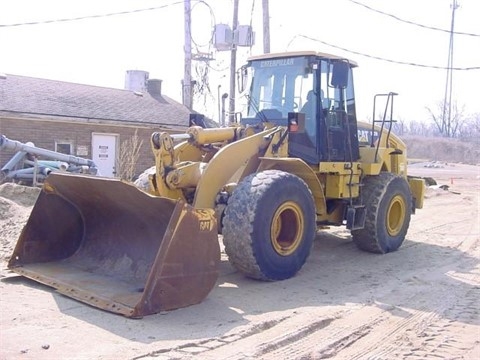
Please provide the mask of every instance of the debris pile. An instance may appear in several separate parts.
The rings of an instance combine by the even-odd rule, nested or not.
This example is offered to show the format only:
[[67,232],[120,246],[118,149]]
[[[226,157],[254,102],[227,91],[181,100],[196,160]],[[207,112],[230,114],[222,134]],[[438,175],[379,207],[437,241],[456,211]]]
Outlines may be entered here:
[[[0,169],[0,182],[14,181],[22,184],[35,186],[43,181],[50,172],[57,171],[63,171],[77,173],[86,173],[95,175],[97,172],[97,168],[95,164],[92,160],[86,159],[41,148],[35,147],[33,143],[22,143],[18,141],[12,140],[0,134],[0,150],[5,149],[16,151],[15,155]],[[40,161],[39,157],[46,158]]]

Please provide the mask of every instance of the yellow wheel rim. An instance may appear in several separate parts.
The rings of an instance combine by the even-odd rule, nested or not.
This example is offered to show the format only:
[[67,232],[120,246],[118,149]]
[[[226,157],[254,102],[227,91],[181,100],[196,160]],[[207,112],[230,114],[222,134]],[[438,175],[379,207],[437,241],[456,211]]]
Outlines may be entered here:
[[400,232],[403,226],[405,220],[406,208],[406,203],[403,197],[399,195],[395,195],[391,201],[388,208],[386,221],[387,231],[390,236],[397,236]]
[[298,205],[291,201],[289,201],[282,204],[276,211],[273,217],[270,234],[272,246],[277,253],[282,256],[287,256],[293,253],[299,246],[303,237],[304,221],[303,213]]

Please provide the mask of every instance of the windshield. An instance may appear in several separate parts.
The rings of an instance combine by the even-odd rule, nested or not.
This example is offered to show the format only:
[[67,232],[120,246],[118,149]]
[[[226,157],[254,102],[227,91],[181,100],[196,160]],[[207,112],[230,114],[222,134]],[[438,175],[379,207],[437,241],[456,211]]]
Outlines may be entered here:
[[308,63],[306,57],[291,57],[287,58],[264,60],[253,61],[251,65],[251,72],[252,80],[250,98],[248,109],[248,117],[255,117],[260,110],[272,109],[278,110],[282,117],[286,117],[288,112],[297,111],[306,100],[308,91],[313,89],[314,79],[314,73],[308,71]]
[[[334,119],[337,112],[345,112],[349,115],[355,116],[355,107],[351,67],[349,70],[348,81],[345,88],[333,87],[331,83],[334,64],[340,60],[322,59],[302,56],[279,58],[252,61],[249,68],[250,90],[248,105],[247,118],[260,118],[264,120],[286,120],[289,112],[301,112],[305,114],[306,127],[307,133],[313,137],[316,132],[316,123],[327,117]],[[334,120],[329,124],[333,125]]]

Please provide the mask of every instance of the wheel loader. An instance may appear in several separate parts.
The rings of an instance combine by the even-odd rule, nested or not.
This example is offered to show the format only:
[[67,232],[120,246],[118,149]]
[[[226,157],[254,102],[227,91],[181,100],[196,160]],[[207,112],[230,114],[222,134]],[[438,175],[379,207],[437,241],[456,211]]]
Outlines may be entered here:
[[379,94],[386,104],[384,114],[377,121],[375,105],[373,124],[357,122],[352,71],[358,64],[342,57],[310,51],[253,56],[238,72],[239,89],[247,101],[245,112],[227,127],[205,128],[192,124],[184,134],[152,133],[150,141],[156,164],[147,175],[148,190],[119,180],[92,176],[52,173],[46,178],[42,191],[18,240],[8,266],[14,272],[50,286],[63,294],[102,309],[134,318],[196,304],[204,300],[216,283],[220,258],[219,233],[222,237],[230,263],[247,277],[267,281],[283,280],[294,276],[306,262],[318,231],[327,226],[344,226],[351,231],[353,241],[359,249],[380,254],[396,251],[405,239],[411,216],[423,204],[424,180],[407,177],[407,159],[405,143],[391,132],[394,93]]

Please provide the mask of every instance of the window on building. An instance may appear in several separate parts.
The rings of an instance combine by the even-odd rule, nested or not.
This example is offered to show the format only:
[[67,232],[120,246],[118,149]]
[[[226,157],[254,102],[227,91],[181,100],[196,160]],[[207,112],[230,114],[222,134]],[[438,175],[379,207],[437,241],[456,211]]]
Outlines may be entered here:
[[71,142],[67,141],[56,141],[55,144],[55,151],[61,153],[69,155],[73,154],[73,145]]

